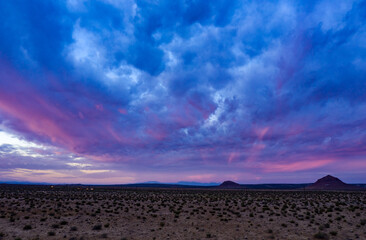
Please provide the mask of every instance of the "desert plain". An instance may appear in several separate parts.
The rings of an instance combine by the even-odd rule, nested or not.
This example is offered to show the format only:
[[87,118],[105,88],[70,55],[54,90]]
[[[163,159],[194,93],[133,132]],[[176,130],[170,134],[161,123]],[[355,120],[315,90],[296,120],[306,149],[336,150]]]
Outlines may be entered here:
[[2,184],[0,188],[0,239],[72,239],[76,240],[87,239],[142,239],[146,240],[159,239],[293,239],[366,239],[366,191],[316,191],[294,190],[260,190],[175,189],[127,188],[72,186],[37,186]]

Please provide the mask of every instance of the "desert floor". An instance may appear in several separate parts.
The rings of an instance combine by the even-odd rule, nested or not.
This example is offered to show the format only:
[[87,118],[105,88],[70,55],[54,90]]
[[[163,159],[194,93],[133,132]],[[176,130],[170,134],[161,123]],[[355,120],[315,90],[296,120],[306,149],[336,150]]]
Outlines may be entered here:
[[106,188],[66,187],[1,185],[0,190],[0,239],[145,239],[299,239],[366,239],[366,192],[328,192],[225,190],[179,189],[130,189]]

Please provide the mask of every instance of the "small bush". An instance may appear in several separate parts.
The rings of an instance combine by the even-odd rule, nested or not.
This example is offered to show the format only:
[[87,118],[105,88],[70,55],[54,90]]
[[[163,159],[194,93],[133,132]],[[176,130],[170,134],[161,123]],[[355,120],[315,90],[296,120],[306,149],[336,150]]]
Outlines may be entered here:
[[61,220],[60,225],[67,225],[69,223],[66,221],[62,221]]
[[322,232],[318,232],[318,233],[314,235],[314,238],[319,239],[329,239],[328,235],[326,233]]
[[366,224],[366,219],[362,219],[360,222],[360,223],[362,226]]
[[332,231],[331,230],[330,235],[335,236],[337,235],[337,232],[336,231]]
[[23,228],[23,230],[31,230],[32,229],[31,225],[25,225]]
[[94,230],[98,231],[102,229],[102,225],[96,225],[94,226],[93,226],[92,230]]
[[59,224],[53,224],[51,227],[55,229],[59,228]]
[[76,226],[74,226],[70,228],[70,231],[77,231],[78,230]]

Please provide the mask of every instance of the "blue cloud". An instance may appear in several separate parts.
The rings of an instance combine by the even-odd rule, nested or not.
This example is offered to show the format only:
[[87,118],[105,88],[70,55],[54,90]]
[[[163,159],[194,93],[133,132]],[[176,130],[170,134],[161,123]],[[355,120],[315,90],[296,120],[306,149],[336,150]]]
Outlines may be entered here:
[[[366,33],[364,24],[366,1],[333,2],[327,1],[206,1],[202,0],[160,1],[85,1],[58,2],[17,0],[0,2],[0,92],[0,123],[29,140],[52,145],[89,158],[95,162],[105,159],[137,168],[144,162],[153,169],[166,165],[167,172],[175,165],[189,169],[194,162],[200,167],[219,170],[224,166],[229,170],[231,164],[240,169],[250,169],[255,172],[266,171],[265,164],[275,163],[279,166],[294,159],[315,161],[313,155],[339,162],[366,155],[361,145],[365,140],[362,122],[365,118]],[[3,146],[3,151],[11,149]]]

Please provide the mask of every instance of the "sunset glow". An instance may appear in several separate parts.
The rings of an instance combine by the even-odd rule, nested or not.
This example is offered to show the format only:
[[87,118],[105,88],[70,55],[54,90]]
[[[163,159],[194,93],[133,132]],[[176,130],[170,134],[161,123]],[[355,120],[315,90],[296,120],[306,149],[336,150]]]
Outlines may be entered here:
[[182,181],[205,182],[219,182],[230,179],[242,183],[306,183],[328,174],[335,175],[349,183],[366,182],[366,24],[366,1],[341,1],[338,5],[328,1],[269,1],[264,4],[260,1],[134,1],[81,1],[32,1],[0,1],[0,30],[0,182],[34,182],[111,184],[156,181],[170,183]]

